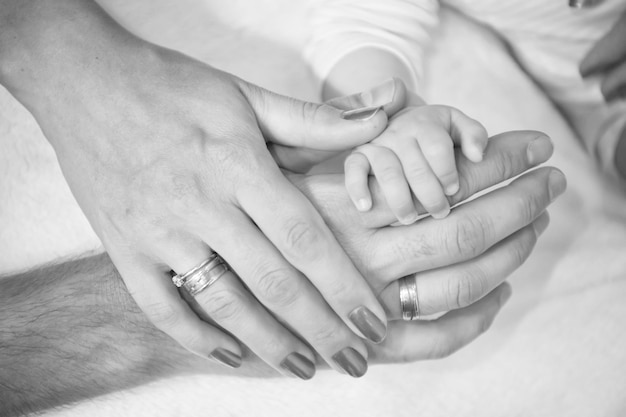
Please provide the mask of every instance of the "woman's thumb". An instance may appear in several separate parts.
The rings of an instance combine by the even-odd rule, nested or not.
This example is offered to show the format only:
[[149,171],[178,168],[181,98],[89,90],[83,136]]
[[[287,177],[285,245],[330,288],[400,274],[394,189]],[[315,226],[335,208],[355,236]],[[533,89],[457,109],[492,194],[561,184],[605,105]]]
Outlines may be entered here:
[[[384,109],[385,105],[394,105],[396,87],[391,83],[370,91],[334,100],[329,104],[321,104],[306,102],[280,95],[250,84],[244,83],[241,89],[255,113],[257,121],[266,141],[285,146],[331,151],[344,150],[370,141],[382,133],[387,124],[387,115]],[[383,96],[384,89],[389,90],[386,102],[374,102]]]

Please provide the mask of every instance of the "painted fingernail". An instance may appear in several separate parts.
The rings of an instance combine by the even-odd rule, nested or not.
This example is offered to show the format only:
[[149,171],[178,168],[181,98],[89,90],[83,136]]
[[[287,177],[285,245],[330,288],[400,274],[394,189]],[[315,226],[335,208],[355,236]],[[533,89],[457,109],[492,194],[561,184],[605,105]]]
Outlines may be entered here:
[[546,136],[540,136],[530,142],[527,148],[527,157],[529,165],[536,165],[545,162],[552,154],[553,150],[553,146],[552,142],[550,138]]
[[226,349],[222,348],[217,348],[210,354],[210,358],[211,358],[224,365],[230,368],[240,368],[242,361],[242,357]]
[[332,357],[336,364],[352,377],[358,378],[363,376],[367,371],[368,367],[367,362],[361,354],[351,347],[347,347],[336,353],[333,357]]
[[566,188],[566,179],[563,173],[559,170],[553,169],[549,176],[549,192],[550,200],[552,201],[564,192]]
[[382,108],[381,106],[370,106],[364,107],[358,109],[342,111],[341,116],[344,120],[358,121],[367,121],[373,118]]
[[366,306],[361,306],[354,309],[349,315],[349,317],[352,322],[367,339],[375,343],[379,343],[383,341],[386,335],[386,325],[370,310]]
[[294,352],[289,355],[281,362],[280,367],[295,376],[299,378],[304,380],[308,380],[312,378],[315,374],[316,370],[314,363],[300,353]]
[[541,215],[534,221],[533,226],[537,236],[541,235],[546,229],[549,225],[550,219],[548,212],[545,212]]

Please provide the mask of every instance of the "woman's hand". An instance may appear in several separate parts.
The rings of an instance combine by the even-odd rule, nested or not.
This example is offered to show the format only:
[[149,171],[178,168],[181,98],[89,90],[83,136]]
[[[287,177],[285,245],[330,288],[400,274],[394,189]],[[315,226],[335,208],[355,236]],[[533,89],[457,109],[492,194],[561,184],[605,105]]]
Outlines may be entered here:
[[183,300],[170,280],[169,270],[184,274],[217,250],[242,280],[230,272],[195,298],[210,320],[244,343],[261,358],[281,372],[308,378],[314,374],[314,354],[305,341],[333,367],[358,377],[366,371],[367,350],[358,335],[380,343],[386,332],[386,315],[370,288],[310,202],[282,174],[267,149],[266,140],[284,147],[303,146],[331,151],[348,148],[376,137],[386,127],[386,112],[368,109],[347,116],[333,107],[302,102],[273,94],[176,52],[145,43],[124,31],[94,4],[83,0],[13,4],[13,12],[23,19],[10,18],[5,36],[15,35],[21,50],[6,59],[1,80],[14,95],[31,110],[56,152],[64,174],[76,198],[120,272],[132,296],[155,325],[195,353],[238,367],[242,352],[234,338],[199,319]]

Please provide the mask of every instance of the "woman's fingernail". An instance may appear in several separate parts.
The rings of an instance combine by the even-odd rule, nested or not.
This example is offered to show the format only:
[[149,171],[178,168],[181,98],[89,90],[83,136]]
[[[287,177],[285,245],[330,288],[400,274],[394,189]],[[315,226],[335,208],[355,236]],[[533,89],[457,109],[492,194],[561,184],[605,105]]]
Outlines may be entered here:
[[389,79],[378,86],[371,90],[371,101],[367,104],[374,105],[378,105],[383,107],[392,103],[394,99],[396,91],[396,84],[394,78]]
[[240,368],[242,361],[242,357],[226,349],[222,348],[217,348],[210,354],[210,358],[211,358],[224,365],[230,368]]
[[552,201],[564,192],[566,188],[566,179],[563,173],[559,170],[553,169],[549,176],[549,191],[550,201]]
[[536,235],[539,236],[545,231],[549,224],[550,218],[548,212],[545,212],[537,218],[534,222],[533,225]]
[[300,353],[294,352],[289,355],[281,362],[280,367],[295,376],[299,378],[304,380],[308,380],[312,378],[315,374],[316,370],[314,363]]
[[351,376],[357,378],[363,376],[367,371],[368,367],[367,362],[361,354],[351,347],[347,347],[336,353],[336,354],[332,357],[336,364]]
[[367,121],[373,118],[382,108],[381,106],[369,106],[367,107],[363,107],[358,109],[350,110],[343,111],[340,117],[346,120],[357,121]]
[[540,136],[530,142],[527,148],[527,157],[529,165],[536,165],[543,162],[547,161],[550,157],[553,151],[553,146],[552,142],[550,138],[546,136]]
[[349,317],[352,322],[367,339],[375,343],[379,343],[383,341],[386,335],[386,325],[370,310],[366,306],[361,306],[354,309],[349,315]]

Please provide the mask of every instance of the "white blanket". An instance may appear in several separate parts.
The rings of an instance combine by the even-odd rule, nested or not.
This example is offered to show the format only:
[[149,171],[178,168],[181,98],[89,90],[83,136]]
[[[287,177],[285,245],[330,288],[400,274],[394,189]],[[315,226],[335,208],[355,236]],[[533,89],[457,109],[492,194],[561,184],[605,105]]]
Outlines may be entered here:
[[[292,416],[348,415],[373,416],[613,416],[626,414],[626,197],[603,180],[558,112],[488,31],[446,10],[426,68],[427,101],[455,105],[485,123],[491,133],[515,129],[537,129],[549,133],[557,147],[551,163],[566,172],[570,188],[550,210],[552,222],[527,263],[511,277],[514,295],[489,332],[467,348],[445,360],[394,366],[374,366],[360,381],[330,372],[321,372],[309,383],[286,378],[258,379],[203,375],[173,378],[90,400],[45,415],[52,416],[244,416],[251,415]],[[138,34],[160,44],[180,50],[271,89],[304,98],[315,98],[313,85],[298,55],[306,22],[306,6],[286,0],[229,0],[133,1],[113,0],[103,3],[114,16]],[[14,271],[101,247],[63,181],[53,152],[29,114],[5,91],[0,89],[0,197],[0,273]]]

